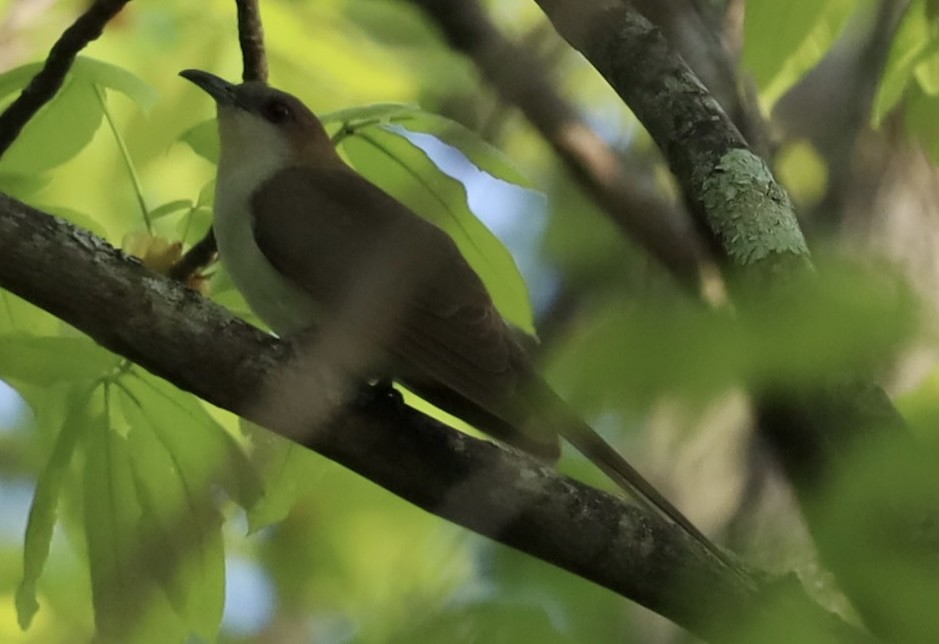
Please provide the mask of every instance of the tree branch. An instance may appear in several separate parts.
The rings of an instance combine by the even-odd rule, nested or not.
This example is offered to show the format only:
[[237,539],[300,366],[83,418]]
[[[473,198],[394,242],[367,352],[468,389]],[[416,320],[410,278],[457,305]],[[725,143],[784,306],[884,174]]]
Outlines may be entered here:
[[[532,460],[500,446],[469,437],[404,406],[381,401],[356,410],[340,409],[343,384],[322,362],[297,366],[295,348],[246,324],[179,283],[156,275],[94,235],[0,194],[0,285],[54,314],[107,347],[206,400],[273,429],[329,457],[427,511],[578,574],[638,602],[705,638],[722,639],[744,615],[758,616],[770,602],[784,598],[789,608],[827,631],[837,641],[854,641],[861,635],[813,604],[796,584],[725,567],[675,526],[618,498],[562,476]],[[299,394],[284,400],[283,383],[300,385]],[[313,417],[327,420],[310,426]],[[300,399],[316,404],[296,406]]]
[[[243,61],[243,81],[259,80],[266,82],[268,78],[268,67],[264,43],[264,36],[258,0],[235,0],[237,13],[238,32]],[[215,261],[217,254],[217,246],[214,234],[214,230],[210,227],[206,234],[175,263],[169,272],[171,278],[185,282],[192,276]]]
[[506,102],[517,106],[551,146],[589,196],[631,237],[688,289],[716,303],[723,297],[718,274],[692,231],[686,227],[684,214],[673,203],[631,179],[612,150],[579,116],[576,109],[562,97],[544,72],[541,64],[524,49],[510,42],[497,30],[476,0],[411,0],[436,23],[452,46],[472,58],[482,74]]
[[734,59],[725,48],[719,34],[715,32],[713,16],[705,15],[705,11],[716,12],[713,7],[703,8],[700,2],[692,0],[632,0],[632,5],[663,31],[665,35],[723,108],[750,144],[762,157],[769,153],[768,132],[758,109],[740,89],[742,85],[738,76]]
[[266,82],[268,78],[268,68],[264,45],[264,38],[260,12],[257,0],[236,0],[239,41],[242,52],[243,62],[243,81],[259,80]]
[[[713,249],[745,279],[734,282],[742,296],[755,280],[759,288],[770,287],[796,273],[811,269],[811,258],[787,195],[761,159],[753,153],[728,117],[658,30],[628,4],[617,0],[537,0],[560,34],[587,57],[643,123],[666,156],[701,229],[709,236]],[[831,384],[816,391],[757,392],[760,431],[768,440],[797,491],[802,509],[823,557],[868,621],[894,636],[917,631],[916,615],[893,606],[873,606],[852,584],[859,562],[843,557],[842,545],[823,538],[826,517],[812,505],[825,485],[845,472],[846,463],[874,436],[890,436],[905,423],[882,389],[859,379],[833,378]],[[935,553],[917,553],[907,563],[912,566],[929,565]],[[933,517],[910,517],[910,523],[923,525]]]
[[784,190],[775,181],[765,164],[754,154],[724,111],[656,27],[629,5],[618,0],[585,0],[576,3],[565,0],[536,0],[560,34],[587,57],[641,121],[665,155],[702,232],[708,237],[714,252],[734,265],[770,276],[779,271],[809,266],[808,250]]
[[104,27],[130,0],[96,0],[62,35],[53,46],[42,69],[0,116],[0,157],[10,147],[26,124],[59,90],[79,51],[102,34]]

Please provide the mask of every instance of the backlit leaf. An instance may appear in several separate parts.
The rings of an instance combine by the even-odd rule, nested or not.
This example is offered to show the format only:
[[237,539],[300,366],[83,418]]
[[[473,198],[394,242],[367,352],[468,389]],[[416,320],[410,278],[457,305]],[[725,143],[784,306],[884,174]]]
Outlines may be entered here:
[[472,267],[481,277],[501,314],[519,328],[529,333],[533,332],[533,317],[527,287],[512,256],[501,242],[468,208],[466,189],[461,183],[442,172],[420,148],[392,129],[377,126],[357,130],[355,134],[343,140],[342,147],[358,170],[368,178],[449,234]]

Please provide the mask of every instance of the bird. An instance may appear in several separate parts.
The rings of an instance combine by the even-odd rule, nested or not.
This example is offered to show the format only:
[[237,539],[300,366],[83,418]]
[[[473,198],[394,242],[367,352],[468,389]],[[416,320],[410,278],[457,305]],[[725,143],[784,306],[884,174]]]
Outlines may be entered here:
[[391,379],[498,440],[552,463],[560,454],[559,437],[567,440],[638,503],[668,519],[726,564],[725,554],[556,394],[537,371],[516,330],[500,316],[486,288],[449,235],[356,172],[340,157],[322,123],[300,99],[258,80],[234,84],[206,71],[187,69],[179,74],[206,92],[216,103],[220,147],[217,171],[213,226],[221,262],[253,311],[279,336],[289,337],[313,328],[326,329],[335,348],[329,355],[355,379]]

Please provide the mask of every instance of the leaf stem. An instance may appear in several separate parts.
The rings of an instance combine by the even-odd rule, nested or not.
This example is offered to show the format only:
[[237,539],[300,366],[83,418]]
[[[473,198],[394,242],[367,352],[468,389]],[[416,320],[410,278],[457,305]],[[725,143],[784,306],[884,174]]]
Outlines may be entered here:
[[93,84],[95,92],[111,131],[115,139],[134,189],[136,197],[147,231],[152,233],[152,221],[144,198],[142,185],[125,142],[118,129],[111,113],[108,108],[104,93],[98,84]]

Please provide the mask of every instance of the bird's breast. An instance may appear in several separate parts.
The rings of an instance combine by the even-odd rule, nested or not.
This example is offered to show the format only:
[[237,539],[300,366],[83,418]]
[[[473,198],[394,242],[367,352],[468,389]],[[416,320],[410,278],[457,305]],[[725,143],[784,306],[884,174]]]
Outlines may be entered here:
[[257,244],[255,237],[250,202],[251,196],[264,177],[244,176],[244,172],[231,171],[219,173],[216,189],[215,214],[213,226],[221,261],[236,286],[254,312],[279,335],[286,336],[308,328],[316,323],[317,306],[310,296],[272,266]]

